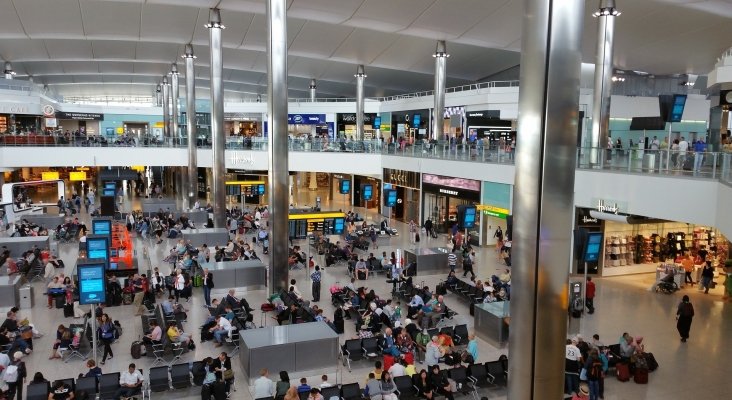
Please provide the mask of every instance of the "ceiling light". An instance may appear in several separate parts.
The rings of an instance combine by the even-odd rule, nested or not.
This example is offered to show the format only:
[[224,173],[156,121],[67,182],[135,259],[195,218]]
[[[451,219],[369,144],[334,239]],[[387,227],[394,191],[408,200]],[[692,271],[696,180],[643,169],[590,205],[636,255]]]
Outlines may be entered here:
[[614,82],[624,82],[625,80],[625,78],[623,77],[614,76],[610,79]]
[[686,86],[694,86],[694,83],[692,82],[688,82],[688,81],[683,84]]
[[436,50],[434,54],[432,56],[435,58],[442,57],[446,57],[444,58],[451,56],[447,53],[446,48],[445,41],[441,40],[437,42]]
[[180,56],[183,58],[190,58],[194,59],[198,58],[195,55],[191,44],[187,44],[185,47],[184,55]]
[[593,13],[593,17],[608,16],[618,16],[622,14],[615,6],[615,0],[600,0],[599,9]]
[[353,76],[358,77],[367,77],[367,75],[365,73],[364,67],[363,65],[359,65],[357,68],[357,73]]
[[210,16],[209,20],[211,21],[204,26],[207,28],[214,28],[225,29],[225,26],[222,24],[220,14],[220,10],[216,8],[212,8],[211,10],[210,8]]

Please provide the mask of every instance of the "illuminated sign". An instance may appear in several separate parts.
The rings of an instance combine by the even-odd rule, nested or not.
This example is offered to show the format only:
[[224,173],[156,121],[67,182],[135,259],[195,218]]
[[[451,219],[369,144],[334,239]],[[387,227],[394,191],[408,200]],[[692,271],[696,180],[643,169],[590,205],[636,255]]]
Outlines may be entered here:
[[80,262],[77,266],[77,274],[79,281],[79,304],[84,305],[106,303],[106,288],[105,263],[100,261],[90,260],[85,262]]
[[48,171],[46,172],[42,172],[42,180],[46,181],[49,180],[58,180],[59,178],[59,173],[54,171]]
[[459,195],[458,191],[456,191],[445,189],[440,188],[439,191],[440,193],[452,195],[457,196]]
[[69,180],[72,181],[83,181],[87,179],[87,177],[86,172],[80,171],[74,171],[69,173]]

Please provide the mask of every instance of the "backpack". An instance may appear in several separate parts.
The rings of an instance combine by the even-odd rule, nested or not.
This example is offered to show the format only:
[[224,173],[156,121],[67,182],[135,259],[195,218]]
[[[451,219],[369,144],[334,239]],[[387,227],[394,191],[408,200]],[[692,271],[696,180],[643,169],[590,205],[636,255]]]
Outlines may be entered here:
[[18,378],[18,366],[14,364],[11,364],[4,370],[3,379],[5,382],[12,383],[17,382]]
[[602,374],[602,362],[598,361],[593,361],[587,373],[588,380],[598,380],[601,378]]

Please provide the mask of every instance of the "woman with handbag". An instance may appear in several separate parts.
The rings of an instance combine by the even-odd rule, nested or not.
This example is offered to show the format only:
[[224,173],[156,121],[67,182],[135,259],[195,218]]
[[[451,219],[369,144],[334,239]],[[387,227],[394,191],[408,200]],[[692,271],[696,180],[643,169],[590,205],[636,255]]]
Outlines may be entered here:
[[231,366],[231,359],[226,352],[222,352],[214,361],[213,364],[214,370],[216,374],[217,380],[223,380],[226,385],[226,390],[227,394],[229,393],[233,383],[234,379],[234,373]]
[[100,319],[100,325],[98,331],[99,338],[104,346],[104,350],[102,360],[99,364],[104,365],[108,356],[109,356],[109,360],[113,358],[113,353],[111,348],[111,344],[114,340],[114,332],[115,328],[111,320],[105,312]]

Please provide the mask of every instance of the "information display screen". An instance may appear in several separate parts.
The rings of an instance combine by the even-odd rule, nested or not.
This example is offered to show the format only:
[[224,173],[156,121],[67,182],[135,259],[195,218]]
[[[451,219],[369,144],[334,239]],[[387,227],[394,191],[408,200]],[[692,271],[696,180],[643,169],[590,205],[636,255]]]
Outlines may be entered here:
[[385,189],[384,192],[384,202],[386,207],[395,207],[397,203],[397,191],[393,189]]
[[110,235],[112,228],[112,221],[108,219],[96,219],[92,221],[92,233],[96,235]]
[[351,189],[351,181],[348,179],[341,179],[340,182],[340,193],[343,194],[349,194]]
[[243,194],[248,197],[255,196],[260,196],[265,194],[265,186],[264,184],[261,184],[257,185],[247,185],[243,186]]
[[95,259],[102,260],[105,266],[109,264],[109,245],[109,237],[105,236],[91,235],[87,237],[86,245],[87,249],[87,259]]
[[585,250],[583,256],[584,262],[597,262],[599,258],[602,242],[603,244],[603,234],[600,232],[592,232],[588,233],[586,245]]
[[476,208],[474,207],[466,207],[465,210],[463,221],[463,227],[467,229],[475,227],[476,219]]
[[105,188],[103,191],[103,196],[115,196],[115,190],[113,189],[109,189]]
[[376,129],[380,129],[381,125],[381,118],[380,116],[376,116],[373,123],[373,128]]
[[116,188],[116,183],[114,182],[105,182],[104,187],[104,189],[108,189],[115,190]]
[[373,186],[369,184],[364,184],[366,185],[362,185],[362,199],[367,201],[372,199],[373,197]]
[[334,223],[333,234],[343,234],[344,230],[345,223],[345,219],[343,218],[335,218]]
[[241,195],[242,187],[239,185],[226,185],[226,194],[229,196],[239,196]]
[[91,260],[77,264],[77,274],[79,281],[79,301],[80,305],[86,305],[104,303],[106,302],[106,295],[105,263],[100,260]]
[[414,114],[413,119],[413,126],[416,128],[420,127],[421,121],[421,114]]

